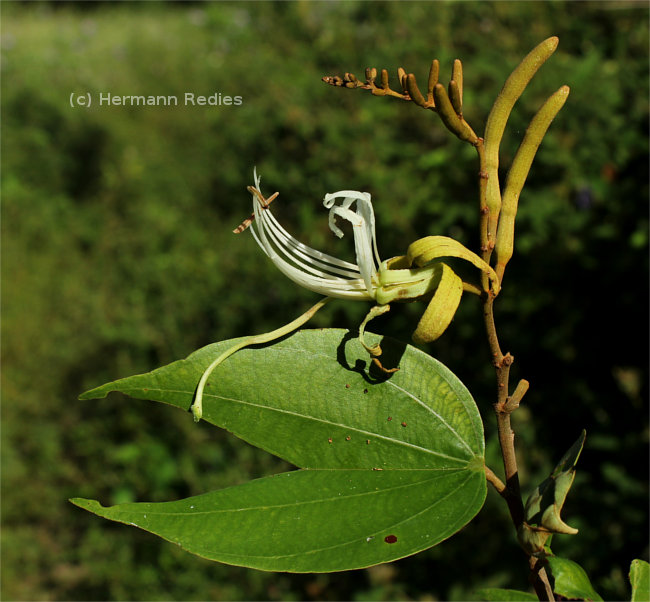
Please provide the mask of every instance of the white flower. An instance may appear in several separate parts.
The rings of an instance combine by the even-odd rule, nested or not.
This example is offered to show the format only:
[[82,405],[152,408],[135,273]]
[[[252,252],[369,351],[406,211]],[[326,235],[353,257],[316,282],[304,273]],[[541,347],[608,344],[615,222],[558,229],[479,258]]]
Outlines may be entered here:
[[[359,300],[374,300],[376,296],[380,262],[376,245],[374,214],[369,193],[346,190],[328,194],[324,198],[323,204],[329,211],[329,227],[340,238],[344,234],[336,223],[337,216],[352,223],[357,264],[342,260],[314,249],[298,241],[282,227],[262,200],[260,188],[260,178],[255,171],[255,190],[253,194],[254,220],[250,229],[258,244],[280,271],[299,285],[328,297]],[[355,210],[351,207],[356,203]]]

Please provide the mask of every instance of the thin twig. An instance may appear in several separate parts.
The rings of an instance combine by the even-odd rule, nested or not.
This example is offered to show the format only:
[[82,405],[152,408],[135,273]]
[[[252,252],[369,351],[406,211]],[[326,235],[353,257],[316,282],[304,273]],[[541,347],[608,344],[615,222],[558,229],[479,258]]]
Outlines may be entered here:
[[524,518],[523,504],[520,491],[517,462],[514,444],[514,434],[511,428],[510,413],[505,408],[508,397],[509,371],[514,358],[508,353],[504,355],[500,347],[493,315],[493,297],[485,295],[483,308],[487,337],[497,378],[497,401],[494,405],[497,420],[498,434],[501,448],[506,479],[506,486],[510,493],[506,499],[515,528],[519,528]]
[[529,383],[526,379],[521,379],[512,395],[507,398],[506,402],[503,407],[503,410],[511,413],[519,407],[521,400],[527,391],[529,387]]
[[486,480],[492,484],[497,492],[498,493],[503,496],[506,495],[507,490],[506,486],[496,474],[486,465],[485,466]]

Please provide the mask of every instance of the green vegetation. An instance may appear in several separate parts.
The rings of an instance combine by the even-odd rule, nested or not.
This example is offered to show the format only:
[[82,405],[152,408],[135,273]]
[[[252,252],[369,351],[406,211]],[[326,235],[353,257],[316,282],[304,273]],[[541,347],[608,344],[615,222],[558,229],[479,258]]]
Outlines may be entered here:
[[[107,400],[77,401],[79,393],[101,383],[170,363],[209,343],[276,328],[308,308],[316,298],[280,276],[249,237],[230,232],[251,211],[247,186],[256,164],[266,191],[281,191],[273,211],[297,238],[340,256],[340,242],[332,237],[320,201],[325,193],[350,187],[372,193],[383,256],[400,255],[414,238],[448,234],[475,249],[475,157],[472,149],[450,136],[429,113],[328,87],[319,78],[369,66],[407,69],[424,78],[434,56],[444,65],[463,59],[468,121],[482,123],[506,76],[531,47],[552,34],[561,39],[552,70],[542,69],[520,100],[506,132],[501,152],[512,158],[526,126],[549,90],[567,81],[572,94],[542,144],[519,205],[515,254],[508,265],[508,288],[495,307],[503,346],[517,338],[515,374],[531,381],[531,389],[513,419],[529,462],[521,467],[522,489],[529,492],[556,464],[552,450],[568,448],[583,427],[590,433],[563,516],[581,535],[554,541],[554,552],[578,561],[605,600],[629,597],[628,572],[632,558],[647,558],[648,196],[648,8],[636,3],[296,3],[2,5],[2,249],[3,273],[2,536],[2,599],[177,599],[261,600],[324,599],[467,599],[477,587],[527,588],[519,570],[520,552],[487,538],[499,521],[508,529],[508,516],[493,491],[476,519],[452,540],[414,557],[362,571],[328,575],[272,574],[203,561],[147,533],[101,521],[66,502],[73,495],[100,499],[104,504],[179,499],[285,470],[288,464],[166,406],[114,396]],[[467,301],[443,338],[425,347],[468,384],[485,418],[493,387],[478,319],[461,319],[480,310],[478,302]],[[70,93],[126,95],[241,95],[242,106],[70,107]],[[313,319],[316,326],[356,327],[369,307],[334,301]],[[373,329],[388,334],[415,330],[421,308],[404,305],[373,321]],[[487,430],[487,463],[498,467],[496,432]],[[469,580],[460,560],[471,552],[475,571]]]

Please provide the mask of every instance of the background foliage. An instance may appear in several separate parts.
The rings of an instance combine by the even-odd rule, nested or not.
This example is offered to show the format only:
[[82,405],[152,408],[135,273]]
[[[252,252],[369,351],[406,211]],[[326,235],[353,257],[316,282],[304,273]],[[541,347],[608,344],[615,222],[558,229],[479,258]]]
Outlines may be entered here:
[[[2,4],[2,264],[3,272],[2,537],[3,599],[435,600],[467,599],[476,587],[526,588],[523,566],[502,502],[491,492],[480,516],[453,539],[416,557],[362,571],[327,575],[270,574],[216,564],[195,558],[150,535],[97,519],[66,503],[71,496],[95,497],[106,503],[179,499],[288,468],[286,464],[174,409],[115,396],[95,402],[79,402],[76,395],[92,386],[171,362],[212,341],[273,329],[306,309],[315,298],[278,275],[248,236],[233,237],[231,230],[249,213],[253,165],[262,173],[265,192],[281,191],[275,210],[289,231],[314,246],[340,254],[341,242],[331,237],[320,201],[326,192],[351,188],[373,193],[381,257],[401,254],[416,236],[448,234],[476,248],[476,164],[473,150],[448,134],[435,115],[395,101],[328,87],[319,81],[323,75],[402,65],[424,79],[431,58],[439,58],[445,74],[457,56],[465,63],[465,117],[478,132],[507,74],[534,45],[551,34],[560,36],[560,47],[516,106],[503,146],[506,167],[531,116],[546,96],[566,82],[572,94],[544,141],[521,200],[517,249],[495,310],[504,347],[517,357],[513,376],[531,380],[531,390],[513,420],[525,458],[521,476],[525,492],[535,486],[585,427],[589,436],[564,514],[580,535],[556,538],[553,549],[583,565],[606,600],[628,596],[625,576],[632,558],[647,558],[648,97],[648,10],[645,4],[615,2],[495,3],[226,3],[209,4]],[[450,330],[427,350],[447,365],[470,387],[486,420],[489,465],[500,468],[490,406],[493,382],[477,301],[465,301]],[[121,94],[241,94],[242,107],[69,107],[72,91]],[[400,336],[414,329],[421,307],[407,305],[374,322],[372,330]],[[338,302],[316,317],[315,325],[355,328],[368,307]]]

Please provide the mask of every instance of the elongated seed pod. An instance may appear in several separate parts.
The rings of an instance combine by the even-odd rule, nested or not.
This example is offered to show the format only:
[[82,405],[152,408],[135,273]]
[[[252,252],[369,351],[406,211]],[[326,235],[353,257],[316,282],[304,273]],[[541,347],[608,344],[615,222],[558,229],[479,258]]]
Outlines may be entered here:
[[467,123],[456,114],[445,88],[442,84],[438,83],[434,88],[434,98],[436,109],[442,120],[444,125],[453,133],[461,139],[475,145],[478,143],[478,137]]
[[501,196],[498,178],[499,152],[500,144],[508,118],[515,103],[529,82],[537,71],[556,49],[559,41],[557,37],[551,37],[541,43],[528,54],[508,78],[496,100],[488,117],[484,139],[485,143],[485,170],[488,176],[486,195],[486,200],[489,211],[488,228],[488,241],[494,240],[498,218],[501,207]]
[[407,84],[406,79],[407,75],[405,70],[401,67],[399,67],[398,70],[398,80],[402,88],[402,90],[405,94],[407,91]]
[[[462,63],[459,59],[455,59],[452,70],[452,80],[456,82],[459,91],[460,103],[462,109],[463,93],[463,72]],[[462,111],[458,111],[459,113]]]
[[506,265],[512,256],[513,252],[514,232],[515,219],[518,207],[518,200],[538,148],[549,126],[566,101],[570,90],[568,86],[561,86],[542,106],[531,121],[510,168],[506,180],[496,238],[495,250],[497,262],[496,270],[501,280]]
[[451,79],[448,86],[448,93],[453,109],[460,118],[462,115],[462,104],[460,90],[456,81]]
[[428,102],[434,102],[433,95],[433,91],[435,86],[438,82],[439,78],[439,62],[436,58],[432,62],[429,74],[427,91],[428,97]]
[[440,263],[441,272],[439,284],[434,293],[412,336],[414,342],[420,344],[430,342],[440,337],[450,324],[458,308],[463,292],[463,286],[461,278],[454,273],[446,264]]
[[416,80],[414,75],[412,73],[405,77],[406,89],[411,98],[417,105],[422,107],[426,107],[426,102],[424,98],[417,85]]

